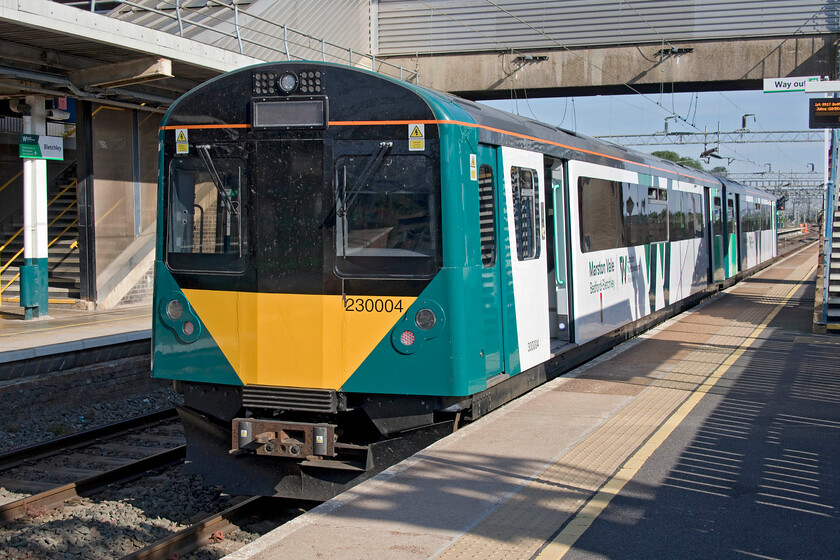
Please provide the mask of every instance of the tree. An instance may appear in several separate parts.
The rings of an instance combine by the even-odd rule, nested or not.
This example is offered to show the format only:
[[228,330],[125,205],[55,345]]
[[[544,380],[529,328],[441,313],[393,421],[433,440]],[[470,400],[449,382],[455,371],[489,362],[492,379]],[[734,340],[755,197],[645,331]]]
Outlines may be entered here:
[[667,150],[653,152],[650,154],[658,157],[700,170],[704,170],[702,163],[698,160],[680,155],[675,152]]
[[728,169],[723,166],[717,166],[709,170],[705,170],[700,161],[689,157],[679,155],[675,152],[667,150],[658,151],[652,152],[651,155],[655,156],[687,166],[695,169],[702,170],[721,177],[728,177]]

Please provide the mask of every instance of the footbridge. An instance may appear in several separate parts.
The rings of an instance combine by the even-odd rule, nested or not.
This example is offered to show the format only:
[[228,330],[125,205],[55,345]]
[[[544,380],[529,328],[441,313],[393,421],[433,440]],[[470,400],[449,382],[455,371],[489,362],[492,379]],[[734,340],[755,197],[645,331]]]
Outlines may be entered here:
[[527,2],[479,0],[435,0],[420,2],[381,0],[375,4],[374,48],[379,58],[414,71],[422,84],[474,99],[493,99],[517,94],[531,97],[747,89],[761,89],[763,79],[790,76],[837,76],[838,3],[833,1],[656,1]]

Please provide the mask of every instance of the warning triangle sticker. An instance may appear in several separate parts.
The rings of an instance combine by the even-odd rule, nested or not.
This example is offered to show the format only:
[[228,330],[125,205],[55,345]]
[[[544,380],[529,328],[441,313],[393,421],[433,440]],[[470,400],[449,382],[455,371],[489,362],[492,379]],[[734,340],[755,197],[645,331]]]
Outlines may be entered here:
[[410,135],[411,138],[422,138],[424,134],[420,131],[419,127],[415,125],[415,126]]
[[179,133],[177,137],[177,142],[187,142],[186,136],[184,132],[185,131],[179,131]]

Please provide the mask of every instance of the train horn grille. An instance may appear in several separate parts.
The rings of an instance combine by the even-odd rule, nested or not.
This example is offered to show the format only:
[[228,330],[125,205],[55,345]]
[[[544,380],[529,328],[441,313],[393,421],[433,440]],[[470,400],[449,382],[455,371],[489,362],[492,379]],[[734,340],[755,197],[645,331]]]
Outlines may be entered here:
[[339,400],[336,391],[323,389],[308,389],[256,386],[251,385],[243,387],[243,406],[250,407],[280,409],[324,413],[334,413],[338,411]]

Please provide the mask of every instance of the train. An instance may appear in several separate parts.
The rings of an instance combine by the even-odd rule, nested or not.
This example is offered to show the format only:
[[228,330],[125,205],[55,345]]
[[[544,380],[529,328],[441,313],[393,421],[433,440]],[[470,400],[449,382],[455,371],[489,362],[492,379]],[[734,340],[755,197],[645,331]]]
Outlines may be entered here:
[[186,93],[169,107],[159,128],[159,190],[153,314],[153,377],[172,380],[183,401],[179,411],[186,433],[188,469],[232,493],[326,500],[471,421],[766,265],[777,255],[775,196],[702,171],[360,68],[315,61],[287,61],[251,66],[222,75]]

